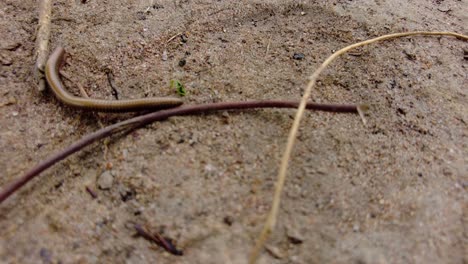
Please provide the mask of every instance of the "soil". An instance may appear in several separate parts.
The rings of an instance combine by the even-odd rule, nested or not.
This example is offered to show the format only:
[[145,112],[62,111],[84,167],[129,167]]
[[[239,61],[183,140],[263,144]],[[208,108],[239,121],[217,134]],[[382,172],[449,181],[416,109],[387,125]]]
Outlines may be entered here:
[[[365,126],[358,115],[308,112],[302,124],[291,162],[277,226],[258,263],[467,263],[468,179],[468,44],[451,37],[413,37],[379,43],[358,50],[339,59],[322,76],[312,95],[315,102],[366,103],[371,106]],[[130,133],[98,142],[52,167],[0,205],[0,263],[245,263],[269,210],[280,160],[295,111],[266,109],[171,118]],[[119,98],[138,98],[150,96],[178,96],[168,83],[178,79],[186,88],[185,104],[256,99],[299,99],[310,75],[333,51],[355,42],[389,33],[418,30],[468,32],[468,4],[467,0],[291,1],[214,1],[184,0],[68,1],[60,0],[53,3],[51,50],[61,44],[69,54],[64,70],[66,87],[78,96],[80,84],[91,97],[115,99],[105,73],[113,72]],[[98,114],[69,109],[56,100],[51,92],[41,93],[36,89],[32,75],[39,1],[2,0],[0,4],[0,187],[5,185],[51,154],[101,127],[129,118],[132,114]],[[171,255],[155,244],[135,235],[134,223],[170,238],[184,253],[183,257]],[[86,191],[87,187],[97,195],[96,200]]]

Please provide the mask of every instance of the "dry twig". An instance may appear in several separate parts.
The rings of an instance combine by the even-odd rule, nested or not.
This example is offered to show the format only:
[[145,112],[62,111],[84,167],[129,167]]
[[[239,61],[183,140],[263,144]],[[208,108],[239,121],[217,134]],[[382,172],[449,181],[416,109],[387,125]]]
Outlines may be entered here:
[[[164,120],[172,116],[190,115],[214,111],[231,110],[241,110],[257,108],[296,108],[299,102],[278,100],[260,101],[233,102],[211,103],[207,104],[191,105],[168,109],[139,116],[108,126],[86,136],[61,151],[52,155],[28,171],[23,175],[9,184],[0,191],[0,204],[11,195],[39,174],[59,161],[78,151],[96,141],[122,131],[135,129],[156,121]],[[308,103],[306,107],[312,110],[347,113],[357,113],[358,106],[354,105],[340,105],[322,104]]]
[[38,31],[36,39],[36,62],[34,68],[34,74],[36,81],[37,86],[39,91],[44,91],[46,87],[46,81],[45,77],[44,72],[45,67],[48,56],[48,47],[50,35],[51,21],[52,0],[40,0],[39,16],[39,20]]
[[177,249],[170,240],[164,237],[158,233],[157,232],[151,233],[150,233],[143,229],[140,225],[136,224],[135,223],[134,227],[137,232],[138,235],[150,241],[155,243],[163,248],[168,252],[172,254],[177,256],[181,256],[183,255],[183,251]]

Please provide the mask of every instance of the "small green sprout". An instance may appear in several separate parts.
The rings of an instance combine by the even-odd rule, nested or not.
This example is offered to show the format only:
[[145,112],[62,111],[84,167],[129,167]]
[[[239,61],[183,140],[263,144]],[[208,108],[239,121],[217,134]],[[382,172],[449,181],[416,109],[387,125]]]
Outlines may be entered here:
[[175,88],[177,92],[180,96],[184,96],[186,95],[186,91],[184,86],[179,80],[173,79],[170,82],[170,86],[171,88]]

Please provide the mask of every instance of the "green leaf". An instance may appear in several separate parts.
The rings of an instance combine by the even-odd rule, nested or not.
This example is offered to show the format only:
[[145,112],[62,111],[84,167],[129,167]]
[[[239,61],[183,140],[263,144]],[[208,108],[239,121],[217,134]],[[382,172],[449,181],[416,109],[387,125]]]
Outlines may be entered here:
[[181,96],[185,96],[186,95],[186,91],[184,86],[179,80],[173,79],[170,82],[170,87],[174,89],[176,89],[177,93]]

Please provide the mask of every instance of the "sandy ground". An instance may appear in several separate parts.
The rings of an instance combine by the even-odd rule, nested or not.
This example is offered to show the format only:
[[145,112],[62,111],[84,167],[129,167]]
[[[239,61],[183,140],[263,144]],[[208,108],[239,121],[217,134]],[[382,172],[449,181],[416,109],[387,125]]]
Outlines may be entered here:
[[[289,171],[277,227],[258,263],[467,263],[468,181],[468,59],[468,44],[454,38],[436,37],[416,37],[390,41],[364,48],[337,61],[325,72],[313,93],[316,102],[367,103],[371,105],[366,127],[356,115],[308,112],[303,122]],[[54,166],[0,205],[0,263],[245,263],[270,207],[279,162],[295,110],[252,110],[175,118],[91,146]],[[299,99],[310,74],[333,51],[358,41],[388,33],[415,30],[445,30],[468,34],[468,4],[467,0],[363,1],[226,1],[176,0],[68,1],[54,2],[51,48],[61,45],[71,54],[63,70],[71,78],[64,82],[73,93],[79,94],[77,86],[82,85],[91,97],[113,99],[112,91],[107,83],[106,70],[113,71],[120,98],[176,95],[169,85],[170,79],[179,79],[187,88],[186,103],[195,103],[258,99]],[[41,160],[90,132],[133,115],[95,114],[69,109],[58,102],[50,92],[41,95],[35,88],[32,74],[35,34],[38,17],[37,1],[2,0],[0,4],[0,186],[9,182]],[[185,256],[173,256],[135,234],[132,223],[138,223],[173,239]],[[92,199],[85,187],[93,189],[99,198]],[[293,60],[294,53],[303,53],[304,60]]]

